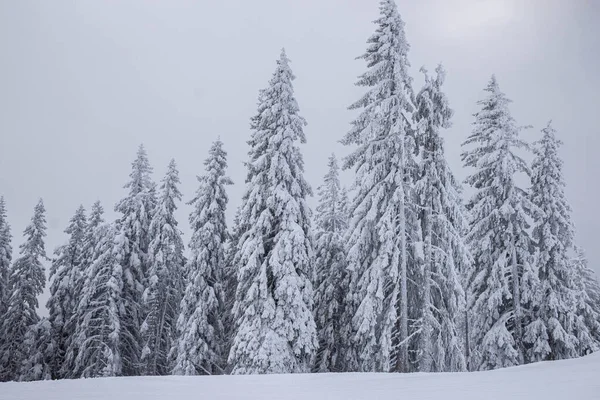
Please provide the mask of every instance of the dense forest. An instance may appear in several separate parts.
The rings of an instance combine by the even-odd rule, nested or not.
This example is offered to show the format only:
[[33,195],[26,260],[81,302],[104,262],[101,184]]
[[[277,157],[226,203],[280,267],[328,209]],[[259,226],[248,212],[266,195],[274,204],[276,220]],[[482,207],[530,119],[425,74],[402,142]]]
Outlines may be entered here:
[[[461,184],[445,160],[443,133],[451,124],[454,113],[444,93],[445,71],[441,64],[431,73],[423,68],[424,85],[416,91],[408,71],[409,44],[394,0],[382,0],[375,29],[361,58],[367,67],[356,83],[365,93],[349,107],[358,112],[349,132],[339,138],[351,153],[340,161],[333,154],[315,194],[319,205],[312,211],[307,200],[314,192],[304,177],[305,122],[294,94],[294,74],[283,50],[271,79],[259,94],[257,110],[250,123],[245,191],[232,227],[227,226],[228,155],[221,140],[215,141],[206,157],[188,220],[192,234],[186,246],[174,214],[183,198],[176,162],[171,160],[160,183],[153,182],[153,170],[144,147],[140,145],[126,185],[127,195],[114,206],[120,217],[106,222],[99,200],[88,210],[80,205],[64,230],[69,240],[49,255],[45,249],[46,209],[40,199],[14,260],[5,201],[0,199],[0,382],[111,376],[247,374],[315,372],[443,372],[487,370],[541,361],[579,357],[600,349],[600,284],[574,240],[575,230],[565,192],[559,135],[549,121],[539,141],[527,144],[509,110],[510,101],[492,74],[460,157],[470,176]],[[45,260],[50,260],[48,318],[38,316],[38,298],[46,286]],[[347,189],[340,182],[341,169],[354,172],[354,183]],[[464,196],[463,184],[472,195]]]

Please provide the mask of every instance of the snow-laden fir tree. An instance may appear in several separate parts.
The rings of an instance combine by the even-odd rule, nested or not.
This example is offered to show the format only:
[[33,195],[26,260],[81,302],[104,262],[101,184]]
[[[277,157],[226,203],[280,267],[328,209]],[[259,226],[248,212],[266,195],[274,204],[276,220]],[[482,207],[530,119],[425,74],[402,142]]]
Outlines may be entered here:
[[577,355],[583,356],[600,350],[600,284],[594,272],[589,266],[585,255],[583,249],[577,247],[575,250],[575,257],[571,260],[572,268],[574,268],[575,278],[575,304],[574,306],[577,317],[574,322],[574,329],[577,340]]
[[[0,196],[0,315],[4,315],[7,306],[8,298],[10,294],[10,290],[8,284],[9,280],[10,266],[12,258],[11,234],[10,227],[8,222],[4,197]],[[0,326],[0,336],[2,333],[0,324]]]
[[[71,298],[76,300],[71,317],[66,320],[63,329],[68,332],[75,332],[83,316],[79,312],[78,304],[82,296],[87,275],[93,261],[94,254],[99,238],[95,231],[104,223],[103,215],[104,210],[100,202],[98,200],[92,205],[89,217],[86,222],[85,229],[83,233],[83,242],[81,246],[79,273],[74,275],[76,279],[72,284],[69,290]],[[74,334],[65,337],[65,351],[61,366],[59,371],[54,373],[63,378],[73,378],[74,364],[80,344],[76,342]]]
[[80,277],[79,282],[75,288],[76,293],[80,294],[83,289],[83,284],[86,278],[85,271],[92,265],[94,254],[99,238],[95,231],[105,223],[104,216],[104,209],[100,201],[97,201],[92,204],[90,214],[87,220],[86,228],[84,234],[84,239],[81,259],[82,257],[82,268],[84,272]]
[[189,218],[192,231],[192,236],[189,244],[190,256],[186,266],[187,281],[177,325],[178,338],[174,350],[176,357],[173,373],[183,375],[210,375],[223,373],[226,356],[224,352],[226,345],[223,320],[225,310],[223,281],[225,265],[225,251],[224,246],[227,236],[225,213],[228,201],[225,187],[233,182],[226,176],[227,162],[227,154],[224,150],[222,141],[217,140],[212,146],[205,164],[206,172],[204,176],[198,178],[200,184],[195,197],[190,203],[194,208]]
[[300,115],[292,84],[294,78],[286,54],[283,50],[267,89],[262,90],[259,96],[258,113],[251,120],[252,135],[249,142],[251,149],[249,153],[247,187],[240,213],[240,225],[246,228],[238,243],[238,284],[234,309],[236,331],[228,359],[234,374],[307,372],[317,346],[316,329],[313,314],[313,290],[311,282],[314,258],[311,234],[311,212],[305,199],[311,195],[311,188],[303,177],[304,163],[298,144],[306,141],[303,129],[306,123]]
[[317,327],[319,346],[313,370],[317,372],[330,372],[341,371],[345,368],[342,363],[343,357],[339,355],[345,345],[342,337],[343,309],[348,288],[345,247],[343,239],[347,228],[347,217],[344,201],[344,197],[339,178],[339,166],[336,158],[333,154],[329,159],[328,166],[329,170],[324,179],[324,183],[318,188],[319,202],[316,211],[315,262],[316,268],[315,285],[315,320]]
[[130,180],[124,187],[129,190],[129,194],[116,205],[115,210],[123,215],[117,220],[117,233],[115,239],[115,252],[119,254],[123,276],[123,286],[121,294],[123,303],[122,307],[119,311],[121,328],[124,332],[123,340],[119,343],[124,375],[139,375],[141,368],[140,360],[142,348],[140,329],[144,316],[142,300],[146,282],[146,274],[149,268],[148,261],[148,247],[151,239],[149,234],[151,218],[155,201],[155,186],[151,179],[152,168],[149,163],[145,149],[142,144],[138,150],[136,159],[132,164],[132,171],[130,175]]
[[122,322],[124,306],[123,290],[125,277],[123,271],[121,262],[122,254],[118,253],[118,240],[125,240],[123,236],[117,234],[115,227],[111,224],[106,223],[96,227],[93,234],[96,245],[93,252],[91,265],[86,269],[85,280],[76,314],[77,325],[72,345],[76,347],[76,351],[68,350],[74,355],[73,366],[69,377],[76,378],[83,378],[118,376],[123,375],[123,358],[122,354],[123,342],[128,343],[135,339],[125,330],[125,326]]
[[523,305],[527,303],[532,295],[531,280],[536,277],[531,260],[531,240],[528,233],[530,213],[534,207],[516,181],[518,174],[529,174],[529,167],[515,151],[529,147],[519,137],[519,130],[510,114],[508,107],[510,101],[500,90],[496,79],[493,75],[486,89],[487,97],[477,103],[482,107],[475,115],[476,119],[472,133],[463,145],[472,147],[461,155],[466,167],[477,169],[465,181],[476,191],[467,204],[470,214],[468,240],[474,261],[469,287],[470,315],[474,350],[470,362],[472,368],[482,370],[518,365],[524,363],[523,338],[524,313]]
[[[362,371],[408,371],[408,292],[407,271],[408,265],[407,220],[410,204],[410,186],[408,168],[412,162],[413,142],[411,138],[413,103],[412,79],[408,75],[409,62],[407,56],[409,48],[404,31],[404,24],[393,0],[381,0],[376,32],[368,41],[367,51],[362,57],[369,67],[356,84],[369,88],[364,96],[350,107],[363,110],[353,122],[353,127],[343,140],[343,144],[359,146],[345,161],[345,168],[354,168],[356,172],[356,196],[351,207],[352,213],[347,239],[349,268],[351,272],[351,286],[347,303],[353,315],[354,341],[358,365],[347,365],[350,370],[358,368]],[[393,331],[398,330],[398,343],[393,343]],[[395,357],[398,365],[390,365]]]
[[[240,216],[241,208],[238,207],[235,213],[233,223],[225,248],[225,267],[223,281],[225,310],[223,320],[225,336],[226,341],[224,354],[227,358],[232,344],[233,337],[235,333],[235,327],[233,311],[235,300],[235,295],[237,287],[237,282],[238,264],[236,260],[237,249],[242,233],[247,230],[240,225]],[[227,373],[229,368],[226,368]]]
[[55,361],[56,348],[54,342],[51,322],[46,318],[41,318],[39,322],[30,327],[24,338],[24,346],[27,350],[27,357],[22,364],[19,373],[18,381],[27,381],[48,380],[52,379],[52,369]]
[[460,371],[466,368],[460,323],[464,306],[464,293],[461,281],[461,272],[468,265],[470,256],[466,245],[463,240],[466,226],[459,186],[445,159],[443,139],[440,135],[440,128],[450,128],[450,119],[453,114],[442,88],[445,78],[445,72],[440,64],[436,70],[436,78],[430,77],[424,69],[425,85],[417,95],[415,119],[419,129],[418,141],[421,158],[415,185],[415,193],[418,206],[418,217],[420,238],[416,238],[416,246],[422,250],[419,260],[422,264],[422,281],[417,283],[420,289],[419,301],[420,309],[419,317],[415,324],[418,330],[417,358],[417,369],[422,372],[441,372]]
[[578,342],[575,332],[576,310],[574,306],[576,293],[575,282],[575,269],[572,265],[570,253],[573,249],[574,229],[570,216],[571,210],[564,193],[565,184],[562,171],[562,162],[558,153],[561,142],[557,139],[555,129],[549,123],[542,131],[543,136],[536,144],[535,152],[536,156],[532,165],[532,186],[530,192],[531,201],[537,206],[538,210],[534,220],[533,237],[536,241],[538,253],[536,258],[539,281],[533,303],[532,320],[525,329],[525,340],[528,345],[527,360],[531,362],[571,358],[578,355]]
[[24,340],[30,329],[34,328],[41,319],[37,313],[38,303],[37,297],[42,293],[45,285],[45,273],[42,261],[47,259],[45,251],[46,222],[44,202],[40,199],[34,209],[34,214],[30,223],[24,231],[25,242],[20,247],[19,257],[15,260],[10,272],[9,285],[11,292],[8,301],[6,313],[2,316],[2,340],[0,344],[0,376],[2,381],[19,379],[21,367],[30,355],[30,347],[26,345]]
[[67,243],[55,249],[54,253],[56,257],[53,261],[50,270],[51,283],[50,288],[50,297],[46,305],[49,311],[49,322],[51,326],[52,340],[55,347],[52,362],[52,377],[56,379],[62,377],[61,372],[67,350],[69,340],[74,335],[75,327],[71,322],[80,299],[76,288],[83,275],[83,252],[87,227],[87,220],[84,207],[80,205],[64,232],[70,236]]
[[344,281],[341,284],[344,289],[339,325],[339,337],[340,341],[336,362],[339,367],[339,372],[350,372],[358,370],[357,352],[354,346],[354,335],[355,331],[352,324],[355,309],[349,305],[351,285],[352,281],[350,271],[348,270],[347,253],[347,244],[346,242],[351,215],[351,203],[349,191],[346,187],[343,187],[341,192],[340,201],[340,208],[342,215],[346,215],[346,228],[343,236],[344,246],[343,250],[346,257],[344,261],[345,267]]
[[183,268],[185,261],[183,254],[184,247],[177,221],[174,215],[181,197],[178,187],[180,183],[179,176],[175,161],[171,160],[168,166],[166,175],[162,181],[158,200],[150,226],[150,234],[151,240],[148,253],[148,262],[149,266],[147,284],[143,297],[146,316],[141,328],[144,345],[142,352],[143,371],[145,375],[165,375],[171,372],[169,364],[169,355],[176,332],[175,327],[183,290]]

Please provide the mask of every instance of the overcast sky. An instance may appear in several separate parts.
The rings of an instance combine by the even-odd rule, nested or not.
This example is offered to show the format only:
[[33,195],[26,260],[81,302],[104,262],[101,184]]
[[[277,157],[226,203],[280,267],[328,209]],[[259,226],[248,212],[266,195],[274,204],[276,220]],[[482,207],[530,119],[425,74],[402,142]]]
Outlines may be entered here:
[[[306,129],[308,144],[303,147],[308,181],[316,188],[320,183],[330,152],[348,153],[337,141],[346,133],[354,113],[346,109],[364,91],[353,84],[365,68],[364,61],[354,59],[364,51],[378,13],[378,0],[344,0],[52,1],[0,0],[0,194],[5,196],[16,249],[39,196],[46,202],[48,224],[47,253],[66,239],[63,229],[80,203],[88,208],[97,198],[103,202],[109,219],[116,217],[112,206],[127,193],[124,188],[138,144],[145,143],[158,181],[163,175],[170,158],[175,158],[180,169],[184,201],[190,201],[196,188],[196,175],[203,173],[203,163],[211,142],[220,135],[230,155],[230,176],[237,182],[230,192],[230,211],[239,205],[243,185],[250,117],[255,113],[257,93],[269,80],[281,47],[285,46],[296,76],[295,87],[301,111],[309,124]],[[501,89],[513,100],[511,111],[519,124],[535,126],[523,138],[532,141],[539,138],[539,131],[551,118],[562,141],[568,197],[572,205],[578,243],[586,249],[592,266],[600,273],[600,250],[596,228],[600,223],[597,210],[600,167],[600,1],[584,0],[397,0],[411,47],[409,57],[417,91],[422,81],[418,71],[423,64],[432,72],[438,62],[443,62],[447,71],[446,91],[455,114],[452,128],[445,132],[448,160],[461,181],[467,174],[460,163],[460,144],[470,132],[476,105],[492,73],[496,73]],[[180,207],[179,220],[188,242],[187,206]]]

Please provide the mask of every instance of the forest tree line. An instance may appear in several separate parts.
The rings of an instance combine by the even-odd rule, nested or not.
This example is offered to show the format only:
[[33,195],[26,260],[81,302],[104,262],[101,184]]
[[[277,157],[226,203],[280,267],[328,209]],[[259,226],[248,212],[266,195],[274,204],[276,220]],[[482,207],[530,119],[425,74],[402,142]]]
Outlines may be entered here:
[[[349,108],[360,111],[341,142],[352,150],[340,163],[333,154],[317,192],[318,204],[313,212],[306,201],[314,193],[304,177],[304,163],[300,145],[305,142],[304,121],[294,95],[292,69],[283,50],[268,86],[258,94],[258,110],[251,120],[245,192],[231,228],[227,226],[227,153],[221,140],[212,143],[188,219],[192,233],[186,249],[175,213],[182,199],[176,162],[171,160],[159,185],[152,180],[153,171],[144,147],[140,146],[126,185],[127,195],[114,206],[120,217],[105,222],[101,202],[94,203],[89,211],[80,205],[64,230],[69,239],[48,258],[45,247],[46,225],[44,204],[40,199],[14,261],[5,201],[0,199],[0,381],[116,376],[246,374],[313,372],[445,372],[487,370],[540,361],[579,357],[600,349],[600,285],[574,240],[575,231],[566,197],[559,138],[551,123],[542,129],[541,140],[527,144],[509,110],[509,101],[492,75],[460,157],[470,174],[464,182],[473,194],[468,199],[445,159],[443,130],[450,127],[453,114],[443,90],[445,71],[440,64],[432,76],[423,68],[424,84],[417,92],[413,89],[404,24],[393,0],[382,0],[375,31],[362,58],[368,66],[357,82],[366,92]],[[47,283],[43,260],[50,260],[48,318],[38,316],[38,298]],[[353,171],[356,180],[348,191],[340,184],[340,168]],[[521,157],[526,151],[534,156],[530,164]],[[525,176],[531,184],[518,186]]]

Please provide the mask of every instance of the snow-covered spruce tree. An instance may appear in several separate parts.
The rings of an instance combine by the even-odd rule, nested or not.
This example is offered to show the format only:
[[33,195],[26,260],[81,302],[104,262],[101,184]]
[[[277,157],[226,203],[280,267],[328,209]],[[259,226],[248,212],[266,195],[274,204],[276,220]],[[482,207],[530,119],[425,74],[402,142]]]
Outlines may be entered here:
[[155,201],[155,186],[151,179],[152,170],[144,147],[140,144],[136,159],[132,164],[131,180],[124,186],[130,193],[115,206],[115,211],[123,213],[117,222],[117,234],[115,238],[115,252],[118,253],[123,275],[123,287],[121,293],[123,304],[119,310],[122,333],[120,345],[120,354],[122,358],[122,373],[126,376],[139,375],[141,368],[140,360],[142,348],[140,329],[144,316],[142,300],[146,282],[145,278],[149,268],[148,263],[148,247],[151,239],[149,234],[151,218]]
[[575,304],[574,306],[577,317],[574,322],[574,329],[577,340],[577,355],[583,356],[600,350],[600,284],[593,270],[589,268],[587,260],[583,250],[577,247],[575,250],[576,255],[571,261],[575,277]]
[[48,380],[52,379],[52,370],[56,352],[51,323],[47,318],[41,318],[39,322],[30,327],[24,338],[24,345],[27,350],[27,357],[22,364],[19,375],[18,381],[27,381]]
[[81,257],[83,262],[81,262],[83,273],[79,277],[78,283],[75,289],[76,294],[79,295],[83,289],[83,285],[86,278],[86,272],[93,262],[94,254],[99,238],[95,231],[105,223],[104,216],[104,209],[100,202],[101,201],[95,201],[91,207],[89,218],[87,220],[86,228],[84,234],[84,239],[82,253]]
[[64,361],[69,341],[75,330],[74,324],[68,324],[73,318],[79,299],[76,287],[83,274],[83,253],[87,224],[87,220],[84,207],[80,206],[70,221],[65,231],[70,237],[67,243],[55,249],[54,253],[56,257],[53,261],[50,270],[50,277],[52,281],[50,288],[50,297],[47,303],[47,307],[49,311],[49,322],[51,326],[51,335],[54,346],[53,358],[51,362],[52,375],[54,379],[62,378],[61,371]]
[[177,221],[174,215],[177,208],[176,202],[181,201],[181,194],[178,188],[180,183],[179,176],[175,161],[171,159],[166,174],[162,181],[158,202],[155,208],[150,227],[150,234],[151,240],[148,253],[148,262],[149,266],[147,284],[143,298],[146,317],[141,329],[144,344],[142,352],[143,374],[148,375],[165,375],[171,372],[169,364],[169,355],[176,332],[175,327],[183,290],[183,269],[185,261],[183,254],[184,247]]
[[357,353],[354,343],[354,337],[355,331],[352,322],[356,308],[347,302],[352,301],[351,292],[352,277],[348,269],[347,254],[347,245],[346,241],[351,217],[351,202],[349,192],[346,187],[343,186],[340,197],[340,210],[343,215],[346,215],[346,229],[343,237],[344,243],[344,254],[346,255],[344,280],[341,284],[345,291],[340,315],[339,328],[339,336],[340,342],[336,362],[339,367],[339,372],[352,372],[358,370],[358,364]]
[[[409,46],[405,38],[404,25],[393,0],[381,0],[380,5],[381,17],[376,21],[377,31],[368,41],[369,46],[362,58],[368,63],[368,69],[360,78],[357,84],[369,88],[366,94],[350,108],[363,110],[353,123],[353,127],[343,140],[343,144],[359,146],[345,161],[345,168],[354,168],[356,172],[356,196],[351,207],[352,215],[347,238],[348,261],[352,281],[347,304],[353,315],[354,341],[358,365],[353,366],[350,360],[345,360],[350,370],[357,368],[362,371],[408,371],[408,287],[407,283],[408,235],[407,215],[409,211],[411,182],[407,169],[411,162],[413,150],[412,127],[413,98],[412,81],[408,74],[409,63],[407,57]],[[392,335],[398,327],[398,343],[393,343]],[[396,365],[392,365],[392,359],[397,359]]]
[[[10,225],[8,224],[4,197],[0,197],[0,316],[4,316],[8,307],[8,303],[11,292],[9,285],[10,268],[12,257],[12,253]],[[3,358],[8,356],[8,352],[5,351],[6,342],[0,341],[0,382],[12,379],[8,365],[8,359]],[[3,332],[3,325],[0,321],[0,338],[6,338],[8,334]]]
[[77,308],[76,317],[77,324],[72,345],[76,350],[69,349],[69,353],[74,355],[73,365],[69,377],[74,378],[83,378],[118,376],[123,375],[122,342],[131,339],[123,336],[129,335],[122,322],[124,306],[123,291],[125,277],[122,270],[121,263],[122,254],[118,254],[119,245],[118,240],[125,240],[124,236],[118,235],[114,226],[107,223],[97,227],[93,233],[96,246],[93,252],[92,263],[87,269],[80,301]]
[[34,214],[30,223],[24,231],[25,242],[20,246],[20,255],[13,264],[9,279],[9,286],[11,291],[6,312],[2,318],[2,340],[0,344],[0,362],[1,368],[0,375],[2,381],[15,380],[19,379],[21,367],[29,356],[29,348],[23,340],[31,329],[41,320],[37,313],[38,303],[37,296],[42,293],[45,285],[45,275],[42,263],[46,258],[44,239],[46,235],[46,228],[45,209],[41,198],[34,209]]
[[[226,339],[224,353],[226,357],[229,353],[235,333],[235,325],[233,311],[237,286],[238,263],[236,259],[237,249],[242,233],[247,230],[240,225],[240,216],[241,208],[238,207],[235,213],[232,228],[225,246],[225,267],[223,279],[224,297],[225,308],[223,321],[224,327],[224,334]],[[229,372],[229,366],[226,366],[226,372]]]
[[466,206],[470,212],[469,231],[467,239],[472,251],[474,265],[469,287],[470,313],[474,349],[470,362],[472,369],[486,370],[522,364],[524,360],[523,339],[524,312],[523,305],[529,301],[533,290],[528,283],[534,278],[528,220],[534,208],[526,194],[515,182],[517,174],[530,174],[526,162],[516,154],[515,150],[529,147],[518,137],[520,132],[509,112],[508,106],[510,102],[500,90],[496,79],[493,75],[486,89],[489,95],[478,103],[482,109],[477,112],[473,132],[462,146],[473,146],[461,155],[466,167],[477,168],[465,181],[476,191]]
[[234,309],[236,332],[228,359],[234,374],[307,372],[317,346],[316,327],[312,313],[313,295],[311,280],[314,259],[310,224],[311,212],[305,199],[312,194],[310,187],[303,177],[304,163],[298,144],[306,141],[303,129],[306,123],[299,113],[299,108],[294,96],[292,82],[294,78],[284,50],[268,87],[260,92],[257,115],[251,119],[252,136],[249,142],[251,149],[249,153],[247,188],[240,214],[240,225],[246,228],[238,244],[238,284]]
[[450,119],[453,113],[442,90],[446,73],[441,65],[436,68],[437,77],[431,79],[423,68],[426,83],[416,97],[416,108],[415,119],[419,128],[418,142],[421,157],[415,189],[421,238],[417,238],[416,246],[422,250],[422,281],[418,282],[420,294],[418,304],[422,307],[415,325],[418,330],[417,361],[417,369],[422,372],[451,372],[465,370],[466,366],[460,324],[464,302],[464,293],[459,273],[468,265],[470,256],[466,245],[463,240],[466,226],[459,186],[445,159],[444,150],[444,141],[440,134],[440,129],[450,127]]
[[324,183],[318,188],[319,204],[316,210],[316,227],[317,231],[315,241],[316,268],[315,287],[315,320],[317,327],[319,346],[313,370],[317,372],[331,372],[340,371],[344,369],[340,352],[344,345],[344,340],[341,336],[342,332],[341,324],[348,282],[347,278],[345,246],[343,240],[348,224],[343,195],[339,178],[339,166],[336,158],[333,154],[329,159],[328,166],[329,170],[324,179]]
[[[79,273],[74,275],[76,279],[72,284],[69,290],[71,298],[75,300],[75,306],[71,315],[64,323],[63,331],[70,332],[75,332],[83,317],[79,312],[78,304],[82,296],[87,274],[93,262],[94,252],[99,239],[95,232],[104,222],[103,215],[105,211],[98,200],[92,205],[89,217],[86,222],[82,246],[80,256]],[[76,342],[74,333],[65,337],[65,342],[64,346],[65,350],[61,366],[59,371],[54,373],[63,378],[73,378],[74,364],[77,354],[79,344]]]
[[210,375],[223,373],[225,365],[225,354],[226,340],[224,333],[223,317],[225,309],[223,281],[225,265],[225,253],[224,246],[227,236],[225,213],[228,201],[225,187],[233,182],[226,176],[227,162],[227,154],[224,150],[222,141],[217,140],[210,149],[209,156],[205,162],[206,174],[198,179],[200,184],[195,197],[190,203],[195,208],[190,215],[190,223],[192,230],[192,236],[189,244],[190,258],[186,266],[187,282],[177,326],[178,338],[175,344],[176,359],[173,373],[183,375]]
[[570,216],[571,209],[564,194],[565,183],[562,172],[562,161],[559,157],[558,152],[561,142],[556,138],[554,129],[549,122],[542,132],[542,139],[536,143],[535,156],[532,166],[532,186],[530,192],[531,201],[537,206],[538,212],[534,219],[533,237],[536,241],[538,253],[536,258],[539,282],[533,304],[532,321],[526,326],[525,339],[527,346],[527,360],[531,362],[571,358],[577,356],[577,341],[574,322],[577,317],[575,307],[575,270],[572,266],[569,252],[573,250],[574,229]]
[[[12,238],[9,224],[7,220],[6,208],[5,204],[4,197],[0,196],[0,315],[4,315],[7,307],[7,304],[10,293],[10,289],[8,285],[9,281],[10,266],[12,258],[12,251],[11,240]],[[1,324],[0,325],[0,335],[2,335]]]

